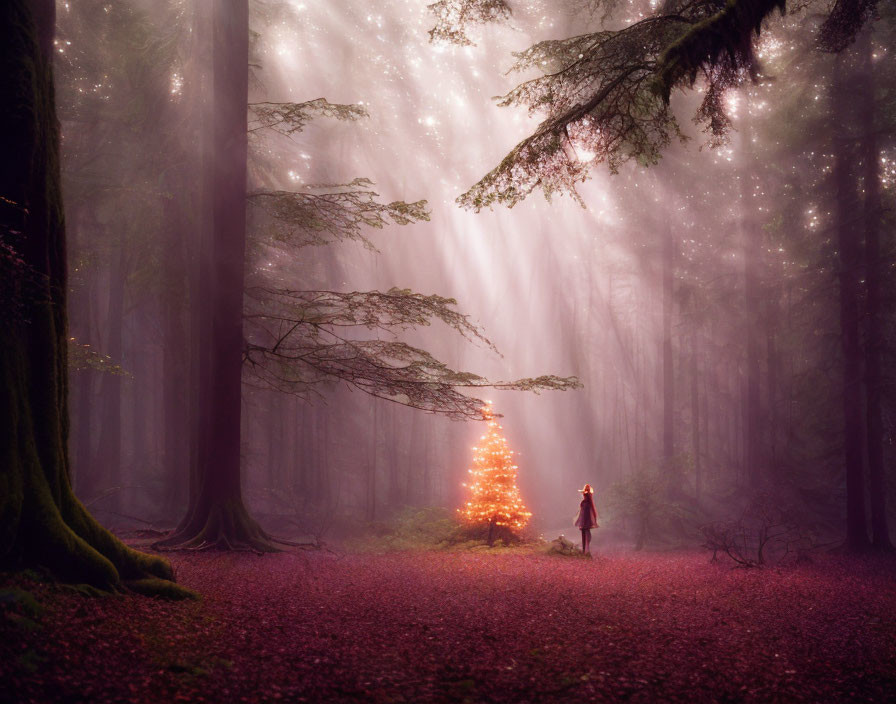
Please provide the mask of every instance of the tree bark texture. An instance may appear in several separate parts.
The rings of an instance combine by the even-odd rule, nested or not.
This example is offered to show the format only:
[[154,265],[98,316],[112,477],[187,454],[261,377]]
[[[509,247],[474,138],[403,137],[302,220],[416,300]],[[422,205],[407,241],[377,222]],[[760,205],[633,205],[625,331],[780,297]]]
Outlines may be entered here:
[[0,103],[4,106],[0,114],[0,236],[18,257],[2,259],[4,291],[0,356],[0,563],[5,567],[44,566],[61,579],[86,583],[109,590],[127,583],[138,591],[153,591],[181,597],[190,594],[172,583],[172,567],[164,560],[132,550],[103,528],[75,497],[71,487],[68,450],[67,293],[66,247],[59,165],[59,130],[56,116],[52,64],[55,11],[54,0],[10,0],[0,4]]

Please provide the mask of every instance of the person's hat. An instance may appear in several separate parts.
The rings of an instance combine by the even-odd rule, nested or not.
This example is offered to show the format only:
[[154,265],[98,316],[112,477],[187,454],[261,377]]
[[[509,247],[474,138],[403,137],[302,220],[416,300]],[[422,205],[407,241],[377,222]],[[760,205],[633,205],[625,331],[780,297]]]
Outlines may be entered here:
[[587,494],[593,494],[593,490],[591,486],[589,486],[591,485],[586,483],[584,487],[580,492],[580,493]]

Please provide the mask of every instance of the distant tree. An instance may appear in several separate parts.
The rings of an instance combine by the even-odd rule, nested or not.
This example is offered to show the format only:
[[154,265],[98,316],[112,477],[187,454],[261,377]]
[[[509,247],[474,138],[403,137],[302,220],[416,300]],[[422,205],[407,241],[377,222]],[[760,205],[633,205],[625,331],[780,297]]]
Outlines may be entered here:
[[[677,247],[671,226],[666,226],[661,234],[662,240],[662,332],[663,347],[662,351],[663,373],[663,426],[662,435],[663,439],[662,460],[663,469],[670,475],[674,476],[680,473],[675,461],[675,387],[672,330],[676,252]],[[671,486],[674,492],[678,490],[678,482],[673,482]]]
[[271,550],[270,539],[245,509],[241,485],[241,438],[243,314],[246,244],[247,113],[249,72],[249,0],[214,0],[210,18],[212,29],[212,104],[209,111],[215,148],[204,168],[211,213],[209,250],[198,253],[209,261],[206,281],[201,281],[203,302],[193,301],[205,311],[197,322],[202,327],[197,350],[200,375],[194,432],[198,432],[198,454],[193,458],[187,514],[171,534],[156,544],[156,548],[213,548]]
[[[793,17],[775,31],[768,71],[783,78],[765,86],[752,118],[755,159],[763,165],[760,197],[753,201],[764,211],[764,246],[761,258],[763,325],[769,344],[763,384],[769,409],[765,427],[771,481],[782,496],[807,505],[830,525],[838,525],[847,505],[849,541],[859,548],[867,544],[863,513],[887,500],[887,492],[872,490],[874,390],[881,410],[881,436],[886,465],[891,451],[893,397],[887,364],[874,373],[872,349],[884,359],[891,358],[893,346],[892,316],[882,311],[873,316],[875,297],[887,308],[893,300],[893,278],[879,270],[876,292],[868,231],[870,213],[887,223],[893,195],[880,168],[886,165],[894,134],[882,77],[893,67],[881,48],[886,46],[893,27],[886,15],[863,30],[855,45],[838,55],[817,52],[802,61],[800,73],[792,78],[783,75],[799,48],[800,21]],[[871,158],[867,138],[869,117],[875,124],[876,156]],[[852,409],[858,402],[859,416],[845,417],[844,394],[860,394],[849,401]],[[888,257],[894,243],[883,227],[879,244]],[[867,489],[854,479],[867,461]],[[879,57],[868,74],[865,55],[872,51]],[[877,91],[868,91],[868,75],[876,75]],[[841,298],[853,299],[841,316]],[[844,76],[834,81],[834,61]],[[877,179],[868,175],[869,166],[878,172]],[[858,313],[858,328],[848,321]],[[883,199],[873,206],[875,191]],[[747,106],[742,100],[737,111],[741,114]],[[847,383],[844,367],[852,367]],[[846,362],[846,347],[854,360]],[[849,240],[841,248],[841,236]]]
[[67,269],[59,165],[59,137],[55,106],[53,72],[55,4],[52,0],[13,0],[0,5],[0,69],[4,78],[0,84],[0,150],[4,155],[0,169],[0,238],[2,242],[2,278],[7,289],[0,321],[3,342],[0,349],[0,560],[5,567],[43,566],[62,579],[88,583],[108,590],[126,584],[136,590],[184,596],[189,593],[174,586],[171,566],[162,559],[132,550],[99,525],[72,493],[68,450]]
[[847,57],[840,55],[835,60],[835,69],[831,89],[831,124],[835,162],[833,171],[835,223],[838,246],[841,343],[843,350],[843,390],[844,448],[847,494],[847,545],[853,549],[862,549],[868,542],[866,522],[864,465],[863,461],[860,314],[860,241],[854,236],[852,220],[860,210],[856,167],[857,155],[845,126],[850,116],[851,97],[848,90],[848,74],[844,63]]
[[887,477],[884,450],[883,396],[884,382],[882,359],[887,347],[884,330],[885,318],[882,308],[882,301],[885,278],[881,250],[882,209],[878,114],[876,94],[878,79],[873,53],[872,31],[864,31],[858,46],[859,52],[860,155],[862,160],[864,188],[863,219],[864,241],[863,261],[865,270],[866,303],[864,359],[865,371],[867,456],[870,497],[872,544],[877,548],[889,550],[893,547],[889,534],[887,507]]
[[[187,383],[189,360],[186,341],[186,248],[191,239],[196,174],[195,139],[188,137],[190,111],[199,101],[186,100],[182,88],[187,78],[183,60],[194,43],[184,4],[175,0],[146,4],[89,1],[59,6],[56,49],[57,102],[62,134],[62,174],[66,203],[70,284],[69,311],[71,334],[82,344],[109,354],[130,373],[118,379],[97,373],[101,366],[73,367],[71,400],[73,421],[72,444],[75,490],[91,506],[99,496],[109,497],[96,504],[96,512],[135,513],[152,500],[162,513],[178,506],[188,453],[185,432],[188,405],[180,400]],[[159,397],[165,414],[151,413]],[[154,379],[158,361],[162,366],[161,380]],[[141,493],[124,490],[144,486]]]
[[666,478],[660,474],[641,470],[612,485],[608,492],[608,503],[613,514],[634,524],[635,532],[635,550],[642,550],[653,532],[657,532],[659,523],[663,520],[675,515],[679,510],[666,500]]

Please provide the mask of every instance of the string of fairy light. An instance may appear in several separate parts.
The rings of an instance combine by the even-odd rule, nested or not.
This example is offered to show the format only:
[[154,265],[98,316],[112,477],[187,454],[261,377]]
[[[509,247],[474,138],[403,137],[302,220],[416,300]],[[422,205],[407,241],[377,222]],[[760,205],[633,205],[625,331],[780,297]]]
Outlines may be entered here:
[[469,500],[458,511],[462,520],[470,524],[492,523],[496,526],[505,526],[517,531],[527,524],[532,514],[526,510],[516,483],[518,467],[513,461],[514,452],[508,448],[507,440],[501,434],[502,427],[495,418],[490,401],[481,409],[488,428],[488,432],[480,437],[481,443],[473,448],[473,464],[469,471],[469,482],[462,483],[470,492]]

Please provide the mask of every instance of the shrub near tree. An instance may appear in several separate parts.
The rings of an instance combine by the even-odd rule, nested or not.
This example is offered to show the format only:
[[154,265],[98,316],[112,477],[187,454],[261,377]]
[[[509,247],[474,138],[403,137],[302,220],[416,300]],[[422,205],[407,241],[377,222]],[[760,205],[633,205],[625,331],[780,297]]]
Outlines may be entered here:
[[621,519],[627,530],[631,530],[635,541],[634,550],[642,550],[652,537],[683,532],[682,522],[685,512],[685,508],[670,501],[667,483],[661,473],[654,471],[639,471],[610,487],[608,494],[608,503],[613,515]]

